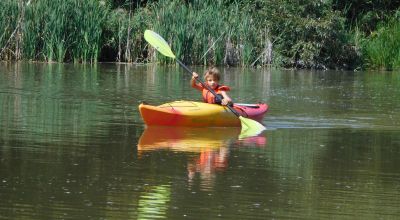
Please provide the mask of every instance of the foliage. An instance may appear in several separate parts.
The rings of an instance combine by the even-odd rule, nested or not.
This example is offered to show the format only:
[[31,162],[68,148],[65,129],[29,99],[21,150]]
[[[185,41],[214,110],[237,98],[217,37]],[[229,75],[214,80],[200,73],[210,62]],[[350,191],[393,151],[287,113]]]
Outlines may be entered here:
[[275,43],[275,50],[274,63],[279,62],[282,66],[304,68],[348,68],[348,65],[353,66],[352,61],[356,55],[354,50],[349,44],[349,37],[345,29],[344,23],[345,19],[340,11],[332,11],[332,4],[328,1],[317,1],[307,0],[303,1],[283,0],[273,1],[275,0],[251,0],[248,4],[248,11],[261,11],[257,14],[257,18],[258,29],[268,28]]
[[171,45],[176,55],[188,63],[195,64],[215,64],[238,65],[236,64],[248,65],[254,52],[256,42],[251,39],[253,35],[248,34],[253,31],[255,27],[252,23],[251,17],[241,11],[238,4],[233,4],[226,6],[223,1],[201,0],[194,0],[184,4],[177,1],[161,0],[152,5],[153,14],[150,28],[161,34]]
[[369,37],[364,39],[363,46],[365,59],[366,59],[365,63],[371,68],[380,69],[385,69],[389,70],[394,69],[400,69],[400,21],[398,18],[394,18],[388,23],[383,23],[379,25],[377,31],[372,33]]
[[376,30],[378,24],[383,20],[387,20],[387,18],[392,16],[400,6],[400,1],[382,0],[335,0],[332,1],[333,9],[342,11],[345,14],[347,23],[351,26],[357,26],[358,29],[364,32],[369,33]]
[[170,43],[175,54],[188,64],[249,66],[270,65],[285,67],[327,69],[325,68],[352,69],[362,66],[373,68],[396,68],[399,62],[396,53],[398,34],[398,21],[395,14],[400,5],[397,1],[377,0],[362,1],[358,0],[332,1],[292,0],[115,0],[4,0],[0,2],[0,38],[1,60],[32,60],[66,62],[95,62],[100,61],[145,62],[158,60],[167,64],[172,61],[156,54],[143,39],[143,30],[152,29],[159,33]]
[[15,35],[15,32],[17,28],[18,20],[18,16],[17,16],[19,9],[17,2],[9,1],[0,1],[0,31],[1,29],[0,36],[0,59],[10,59],[15,50],[11,50],[11,48],[15,48],[15,43],[14,45],[10,44],[11,36]]
[[[29,1],[23,1],[3,0],[1,8],[5,8],[0,13],[8,13],[5,20],[6,22],[0,24],[0,28],[7,31],[3,34],[11,39],[15,39],[8,44],[4,42],[5,37],[2,36],[0,40],[1,46],[8,49],[5,56],[9,58],[20,59],[18,55],[18,50],[19,44],[22,44],[23,51],[22,58],[24,59],[65,62],[63,61],[86,62],[96,62],[100,53],[103,27],[104,21],[108,14],[108,10],[101,2],[94,0],[89,0],[84,2],[79,0],[38,0],[33,2]],[[10,33],[14,30],[15,34]]]
[[105,22],[104,38],[103,51],[110,51],[108,55],[103,54],[103,56],[109,56],[108,60],[110,59],[122,62],[122,61],[129,62],[143,62],[143,49],[146,45],[142,37],[144,28],[149,25],[148,22],[148,10],[144,8],[140,9],[135,12],[121,8],[119,8],[111,11],[108,18]]

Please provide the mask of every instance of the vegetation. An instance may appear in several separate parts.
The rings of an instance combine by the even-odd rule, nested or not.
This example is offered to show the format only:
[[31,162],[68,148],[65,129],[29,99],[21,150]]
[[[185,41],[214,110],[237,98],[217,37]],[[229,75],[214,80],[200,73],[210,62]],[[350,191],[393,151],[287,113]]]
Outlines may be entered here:
[[[315,1],[261,0],[254,0],[252,6],[249,11],[261,10],[258,16],[260,27],[266,26],[270,31],[271,35],[275,42],[275,58],[274,62],[283,66],[292,66],[302,68],[347,68],[346,65],[355,66],[357,61],[354,50],[349,44],[348,35],[345,29],[345,20],[340,11],[332,11],[332,4],[327,1]],[[262,21],[268,21],[267,23]]]
[[367,65],[372,68],[377,69],[400,69],[400,21],[397,19],[395,19],[387,24],[379,25],[377,30],[371,34],[368,40],[365,40],[363,48]]
[[0,60],[29,60],[51,62],[91,62],[106,61],[129,62],[146,62],[158,60],[167,63],[172,61],[156,55],[143,39],[144,29],[152,29],[161,34],[171,45],[176,55],[189,64],[252,66],[274,65],[278,67],[328,69],[350,69],[363,68],[396,69],[400,67],[400,56],[397,48],[400,41],[399,24],[400,4],[395,1],[373,0],[369,1],[351,0],[340,1],[248,0],[160,0],[156,1],[132,0],[4,0],[0,2]]
[[109,11],[107,7],[96,1],[92,0],[88,1],[74,0],[49,0],[23,1],[5,0],[0,3],[2,21],[0,29],[5,30],[0,38],[0,44],[2,47],[2,58],[8,60],[10,59],[41,60],[50,62],[55,61],[62,62],[66,61],[83,62],[95,62],[98,60],[101,48],[103,27]]

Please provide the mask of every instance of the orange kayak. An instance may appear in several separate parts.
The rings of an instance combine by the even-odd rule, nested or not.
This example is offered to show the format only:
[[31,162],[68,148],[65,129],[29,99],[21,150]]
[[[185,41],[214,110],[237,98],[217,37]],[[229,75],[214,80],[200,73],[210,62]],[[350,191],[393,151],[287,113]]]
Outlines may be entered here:
[[[153,125],[162,126],[175,126],[198,127],[240,127],[241,125],[240,121],[237,116],[232,113],[228,108],[217,104],[210,104],[201,102],[187,101],[176,101],[168,103],[157,106],[140,103],[139,110],[141,115],[146,125],[153,126]],[[252,119],[257,121],[261,121],[268,109],[268,105],[263,103],[257,104],[234,104],[235,110],[244,117]]]

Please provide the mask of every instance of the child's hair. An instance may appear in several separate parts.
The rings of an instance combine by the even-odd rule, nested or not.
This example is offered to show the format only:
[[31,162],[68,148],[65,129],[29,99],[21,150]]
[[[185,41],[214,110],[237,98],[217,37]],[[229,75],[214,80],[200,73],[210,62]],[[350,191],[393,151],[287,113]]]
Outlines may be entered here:
[[215,67],[210,67],[204,74],[204,80],[208,80],[206,79],[210,76],[214,77],[212,78],[218,81],[220,80],[220,75],[219,70]]

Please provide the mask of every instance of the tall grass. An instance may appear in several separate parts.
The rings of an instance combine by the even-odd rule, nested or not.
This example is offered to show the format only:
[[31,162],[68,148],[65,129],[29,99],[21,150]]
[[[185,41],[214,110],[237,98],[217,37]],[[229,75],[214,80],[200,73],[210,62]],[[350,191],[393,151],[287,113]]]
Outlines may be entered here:
[[15,51],[15,45],[16,47],[15,41],[12,41],[12,36],[14,36],[18,25],[19,11],[18,1],[5,0],[0,2],[0,50],[1,54],[0,55],[0,59],[11,59]]
[[382,25],[378,28],[377,32],[372,34],[369,38],[365,40],[364,48],[365,52],[366,62],[369,67],[377,69],[388,69],[386,70],[399,69],[400,67],[400,20],[395,19],[387,23]]
[[[34,0],[28,5],[26,0],[1,0],[0,15],[6,19],[0,20],[0,30],[4,30],[0,36],[0,46],[6,50],[0,59],[18,59],[66,62],[97,62],[102,51],[106,51],[112,60],[128,62],[139,62],[157,59],[162,62],[169,63],[174,61],[159,55],[153,49],[148,47],[143,38],[143,30],[152,29],[159,33],[170,43],[175,54],[187,64],[222,65],[233,65],[248,66],[257,62],[263,64],[261,57],[269,45],[265,42],[276,42],[272,37],[278,38],[279,31],[273,32],[270,13],[255,20],[255,12],[252,7],[244,8],[243,1],[209,0],[192,0],[188,1],[172,0],[147,1],[146,6],[132,5],[134,1],[126,1],[126,6],[112,10],[108,1],[90,0]],[[292,38],[286,38],[278,42],[286,45],[279,48],[274,46],[274,55],[289,56],[295,54],[304,54],[305,59],[314,60],[318,53],[305,47],[300,38],[296,35]],[[274,2],[272,12],[281,10],[282,5]],[[289,36],[295,24],[287,27],[285,36]],[[314,48],[321,41],[310,41],[310,49]],[[17,50],[22,41],[22,56],[18,56]],[[20,34],[13,36],[13,32],[20,24]],[[283,19],[276,19],[276,30],[282,27],[279,22]],[[297,50],[292,53],[284,53],[292,48]],[[269,5],[261,7],[260,11],[267,9]],[[299,49],[289,45],[300,45]],[[311,55],[307,56],[307,52],[311,51]],[[267,33],[272,33],[266,38]]]
[[[155,14],[151,16],[151,28],[162,35],[172,46],[172,48],[176,55],[187,63],[192,64],[212,64],[249,65],[260,51],[253,45],[259,43],[254,41],[248,36],[253,36],[258,33],[252,23],[251,16],[242,12],[237,4],[233,4],[225,5],[224,1],[218,0],[213,1],[209,0],[193,0],[188,4],[184,4],[178,1],[161,0],[152,6],[152,10]],[[170,60],[163,57],[157,57],[161,62],[169,62]]]
[[103,46],[114,49],[116,51],[115,60],[121,62],[143,62],[143,52],[147,44],[143,39],[143,33],[145,29],[149,26],[149,13],[148,9],[144,8],[139,8],[134,12],[132,4],[130,9],[119,8],[110,12],[108,18],[105,22],[105,35],[104,37],[105,41]]
[[[160,55],[143,40],[144,29],[151,29],[161,34],[170,44],[174,53],[187,64],[220,65],[236,65],[241,66],[273,64],[288,67],[313,68],[342,68],[353,65],[360,56],[348,39],[343,14],[338,11],[332,11],[332,3],[328,1],[321,4],[311,0],[303,1],[247,0],[239,1],[213,0],[161,0],[135,1],[127,0],[112,4],[110,0],[0,0],[0,60],[35,60],[51,62],[91,62],[104,61],[136,62],[159,61],[172,64],[172,60]],[[396,68],[400,66],[399,43],[399,21],[381,27],[372,37],[363,39],[362,48],[368,63],[372,67]],[[121,7],[111,8],[119,3]]]
[[[108,14],[108,9],[101,1],[93,0],[39,0],[28,2],[29,1],[1,0],[0,15],[2,18],[0,22],[0,30],[5,30],[0,38],[0,47],[6,47],[8,51],[12,51],[18,43],[17,39],[22,37],[23,59],[33,60],[54,61],[63,62],[67,61],[82,62],[97,62],[100,53],[104,21]],[[21,33],[13,36],[12,32],[18,25],[21,25]],[[5,54],[9,60],[11,55],[15,57],[15,53],[9,52]],[[10,44],[5,44],[6,38],[11,38]],[[21,21],[16,19],[22,17]],[[4,54],[2,58],[6,58]]]

